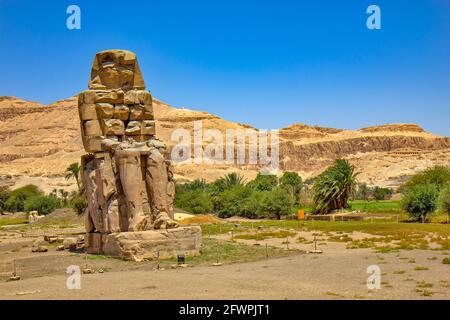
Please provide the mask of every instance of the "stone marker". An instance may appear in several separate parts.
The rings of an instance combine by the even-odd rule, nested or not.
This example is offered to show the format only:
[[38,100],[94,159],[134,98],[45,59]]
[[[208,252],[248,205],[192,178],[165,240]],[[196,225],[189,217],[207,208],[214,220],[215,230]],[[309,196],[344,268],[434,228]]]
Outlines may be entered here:
[[82,177],[85,188],[88,205],[85,216],[85,226],[86,230],[85,245],[87,252],[121,257],[133,260],[154,259],[159,249],[165,257],[174,256],[178,251],[183,250],[190,254],[198,254],[201,246],[201,230],[197,227],[184,227],[178,229],[173,215],[174,182],[165,144],[156,138],[156,125],[153,112],[151,93],[145,90],[145,85],[135,53],[124,50],[107,50],[96,54],[92,67],[88,89],[78,95],[78,105],[82,138],[85,150],[90,153],[81,157]]

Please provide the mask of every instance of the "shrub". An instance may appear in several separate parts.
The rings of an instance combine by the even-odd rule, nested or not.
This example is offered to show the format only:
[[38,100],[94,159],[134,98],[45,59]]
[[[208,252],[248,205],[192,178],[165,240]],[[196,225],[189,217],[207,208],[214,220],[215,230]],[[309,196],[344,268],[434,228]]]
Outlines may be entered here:
[[80,215],[84,214],[85,210],[87,207],[87,201],[86,196],[77,194],[72,197],[70,202],[73,209],[78,215]]
[[269,174],[264,174],[258,173],[257,177],[248,184],[252,189],[259,191],[269,191],[276,187],[278,183],[278,179],[277,176]]
[[386,188],[384,188],[376,186],[373,190],[373,196],[376,201],[383,200],[389,199],[393,192],[392,189]]
[[6,203],[10,195],[10,193],[9,188],[5,186],[1,186],[0,189],[0,213],[3,213],[7,208]]
[[427,215],[434,212],[437,206],[437,201],[439,194],[437,187],[433,184],[420,184],[415,186],[408,189],[408,191],[402,200],[402,205],[403,209],[407,211],[410,215],[412,217],[418,220],[421,219],[425,221]]
[[263,214],[261,211],[261,204],[266,192],[262,191],[253,191],[247,199],[246,199],[243,210],[241,212],[242,215],[249,218],[255,218]]
[[438,190],[439,191],[449,183],[450,183],[450,171],[447,167],[441,166],[434,166],[411,177],[409,181],[404,184],[400,189],[401,192],[405,194],[408,193],[408,190],[418,185],[430,184],[435,185]]
[[45,214],[43,215],[53,212],[58,206],[59,202],[57,198],[52,196],[45,196],[39,195],[37,196],[32,196],[25,200],[24,205],[24,209],[26,212],[35,211],[33,210],[38,211],[39,214]]
[[260,214],[276,215],[277,219],[280,219],[281,215],[289,215],[292,211],[293,203],[294,203],[293,199],[286,191],[281,188],[277,188],[269,192],[264,192],[261,201],[259,211]]
[[42,195],[42,191],[36,186],[30,184],[14,190],[10,192],[8,200],[6,202],[5,206],[8,211],[15,212],[20,211],[24,211],[24,204],[26,200],[32,197]]
[[440,193],[440,194],[438,202],[438,206],[440,210],[444,213],[448,215],[450,215],[450,185],[447,185]]
[[199,190],[193,190],[189,191],[186,191],[177,195],[174,202],[175,206],[182,209],[195,214],[201,214],[208,213],[212,212],[213,206],[211,198],[205,191]]
[[245,212],[245,205],[247,199],[250,195],[253,189],[239,185],[237,185],[220,193],[213,198],[215,211],[218,213],[219,217],[226,218],[235,215],[240,215]]
[[303,186],[302,178],[296,172],[292,172],[286,171],[286,173],[285,171],[280,179],[280,186],[284,189],[289,192],[291,196],[294,200],[295,204],[299,205],[300,203],[301,193]]

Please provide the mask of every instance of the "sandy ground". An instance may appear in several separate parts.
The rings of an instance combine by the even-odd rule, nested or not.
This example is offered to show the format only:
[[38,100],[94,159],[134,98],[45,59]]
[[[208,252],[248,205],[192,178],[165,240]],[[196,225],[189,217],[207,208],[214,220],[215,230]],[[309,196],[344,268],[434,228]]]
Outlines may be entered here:
[[[450,266],[442,264],[442,258],[448,256],[448,251],[419,250],[405,251],[398,253],[377,254],[370,249],[345,249],[345,244],[332,242],[320,241],[321,254],[313,254],[294,252],[288,257],[266,259],[254,262],[240,263],[218,266],[205,265],[174,269],[156,270],[154,262],[127,262],[114,259],[84,260],[85,255],[59,251],[49,246],[49,253],[31,253],[30,249],[32,240],[16,234],[6,236],[3,232],[3,239],[0,244],[0,299],[450,299]],[[78,265],[83,269],[86,263],[94,270],[105,269],[105,273],[81,274],[81,289],[68,290],[66,286],[67,277],[66,268],[70,265]],[[368,275],[366,271],[369,265],[378,265],[381,270],[381,290],[368,290],[366,283]],[[13,260],[16,260],[18,272],[23,278],[19,281],[6,281],[11,272]],[[312,244],[297,243],[292,239],[289,244],[289,249],[312,250]],[[416,285],[423,281],[428,284],[427,291],[433,292],[431,296],[422,296],[420,292],[416,292]],[[259,242],[286,248],[285,239],[270,239]],[[302,232],[298,234],[308,239],[312,238],[312,233]],[[238,240],[254,246],[255,240]],[[217,237],[228,241],[229,235],[221,235]],[[354,238],[368,236],[364,234],[353,234]],[[428,267],[428,270],[414,270],[419,267]]]

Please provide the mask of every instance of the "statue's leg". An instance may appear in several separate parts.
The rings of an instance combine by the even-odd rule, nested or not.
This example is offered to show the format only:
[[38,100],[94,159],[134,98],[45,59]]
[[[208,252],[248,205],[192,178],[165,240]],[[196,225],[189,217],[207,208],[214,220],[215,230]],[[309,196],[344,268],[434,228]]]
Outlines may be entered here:
[[100,198],[99,203],[102,208],[103,220],[108,233],[118,232],[120,231],[119,218],[119,207],[117,199],[117,195],[116,180],[115,175],[113,169],[113,161],[111,157],[110,153],[104,153],[104,158],[101,160],[100,165],[98,177],[99,196]]
[[90,156],[83,156],[82,161],[82,166],[83,170],[82,174],[83,184],[85,188],[85,192],[87,200],[87,213],[89,217],[86,217],[86,220],[92,222],[86,225],[86,231],[89,232],[96,231],[101,233],[105,233],[107,231],[104,224],[102,212],[99,202],[98,192],[98,186],[96,180],[97,173],[98,169],[98,160]]
[[145,230],[149,221],[149,216],[144,213],[147,211],[144,207],[147,202],[147,197],[144,178],[141,166],[141,158],[140,151],[132,148],[126,149],[118,149],[115,154],[119,169],[119,173],[123,194],[123,198],[125,202],[128,221],[128,231],[140,231]]
[[155,229],[175,228],[179,225],[174,221],[170,215],[170,202],[171,200],[168,195],[168,184],[169,182],[168,173],[164,157],[155,147],[150,153],[147,159],[146,174],[146,184],[151,204],[151,209],[153,217],[153,225]]

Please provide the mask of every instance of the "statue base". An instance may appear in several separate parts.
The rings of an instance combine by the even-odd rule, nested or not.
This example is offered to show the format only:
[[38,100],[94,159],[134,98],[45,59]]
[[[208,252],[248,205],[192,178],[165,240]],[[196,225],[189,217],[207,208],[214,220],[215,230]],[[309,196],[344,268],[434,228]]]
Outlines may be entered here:
[[188,227],[181,227],[170,229],[153,230],[133,232],[123,232],[107,234],[95,233],[88,233],[86,236],[87,241],[86,246],[86,252],[94,254],[103,254],[109,256],[133,261],[156,260],[157,258],[164,259],[174,257],[180,254],[191,256],[200,255],[202,241],[201,232],[201,228],[197,226],[190,226]]

